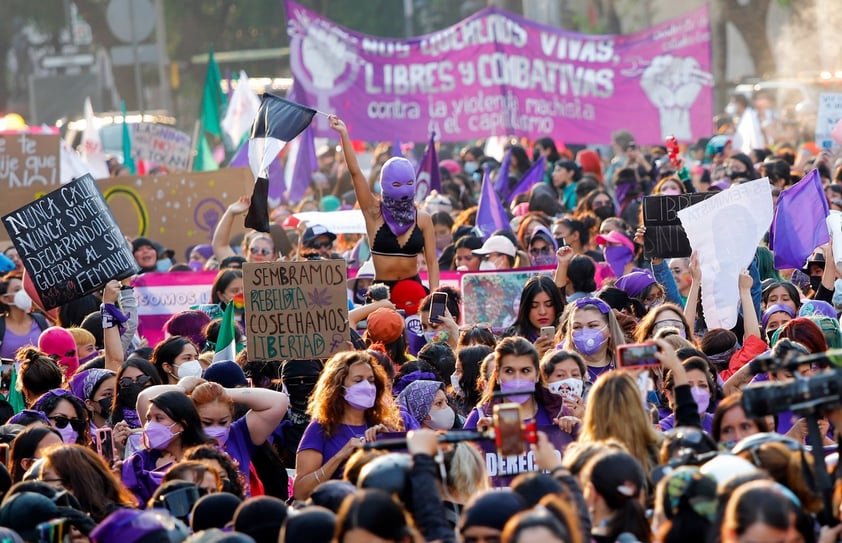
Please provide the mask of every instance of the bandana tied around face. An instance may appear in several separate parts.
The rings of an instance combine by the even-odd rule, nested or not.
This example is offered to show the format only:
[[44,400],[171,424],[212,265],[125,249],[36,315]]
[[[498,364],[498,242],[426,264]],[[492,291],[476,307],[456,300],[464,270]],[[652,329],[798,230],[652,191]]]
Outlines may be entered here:
[[384,219],[390,230],[396,236],[400,236],[409,230],[416,221],[415,194],[415,172],[411,164],[407,159],[400,157],[393,157],[386,162],[381,171],[381,184],[382,198],[381,209]]

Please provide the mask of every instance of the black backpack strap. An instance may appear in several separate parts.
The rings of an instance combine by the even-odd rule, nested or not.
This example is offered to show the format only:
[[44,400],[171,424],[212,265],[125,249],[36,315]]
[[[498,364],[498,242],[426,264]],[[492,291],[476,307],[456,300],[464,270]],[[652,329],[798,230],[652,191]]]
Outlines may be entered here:
[[35,320],[39,327],[41,331],[42,331],[50,327],[50,325],[46,319],[44,315],[38,312],[34,312],[29,315]]

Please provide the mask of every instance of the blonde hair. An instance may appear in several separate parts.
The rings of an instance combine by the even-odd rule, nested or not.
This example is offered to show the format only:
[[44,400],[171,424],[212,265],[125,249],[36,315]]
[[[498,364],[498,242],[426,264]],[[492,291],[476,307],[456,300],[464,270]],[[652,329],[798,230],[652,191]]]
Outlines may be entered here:
[[455,444],[452,450],[445,454],[445,464],[447,468],[447,488],[453,498],[458,501],[466,501],[469,497],[490,487],[485,461],[479,451],[469,443],[462,442]]
[[579,442],[602,441],[613,438],[625,446],[629,453],[640,461],[647,473],[651,472],[655,465],[660,438],[653,428],[647,412],[644,407],[640,391],[634,378],[625,370],[614,370],[600,376],[589,392],[582,428],[579,437]]
[[86,329],[79,327],[72,327],[66,329],[72,335],[77,346],[82,346],[87,345],[96,344],[96,339],[92,333]]

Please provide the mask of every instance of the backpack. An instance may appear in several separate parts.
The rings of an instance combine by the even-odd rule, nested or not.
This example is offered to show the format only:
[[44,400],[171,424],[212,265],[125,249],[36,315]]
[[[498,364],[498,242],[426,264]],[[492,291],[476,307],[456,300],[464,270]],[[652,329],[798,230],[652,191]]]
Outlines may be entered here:
[[[34,312],[30,314],[35,321],[38,325],[40,330],[42,331],[51,326],[42,313]],[[6,330],[6,319],[5,315],[0,317],[0,345],[2,345]]]

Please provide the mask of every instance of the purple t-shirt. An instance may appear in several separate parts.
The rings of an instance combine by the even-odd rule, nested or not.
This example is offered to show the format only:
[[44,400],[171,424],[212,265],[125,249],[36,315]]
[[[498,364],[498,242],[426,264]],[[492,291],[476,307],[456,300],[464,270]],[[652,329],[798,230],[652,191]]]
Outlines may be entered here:
[[[661,419],[658,424],[659,429],[663,432],[673,429],[675,426],[675,417],[674,413],[670,413],[669,415]],[[702,428],[706,433],[711,434],[712,428],[713,415],[707,412],[702,416],[701,425],[702,423]]]
[[233,459],[238,463],[238,469],[247,482],[249,479],[249,467],[251,462],[251,458],[257,446],[252,443],[245,415],[232,423],[228,439],[222,449]]
[[36,320],[32,318],[32,324],[28,333],[24,335],[17,335],[8,328],[8,322],[4,337],[0,339],[0,357],[4,358],[13,359],[17,351],[22,347],[30,345],[37,346],[41,330]]
[[[322,454],[322,465],[334,456],[353,438],[363,437],[368,425],[355,425],[339,424],[333,436],[327,437],[324,432],[324,428],[317,420],[311,420],[304,432],[299,444],[297,451],[314,450]],[[345,461],[333,473],[332,478],[341,479],[344,472]]]

